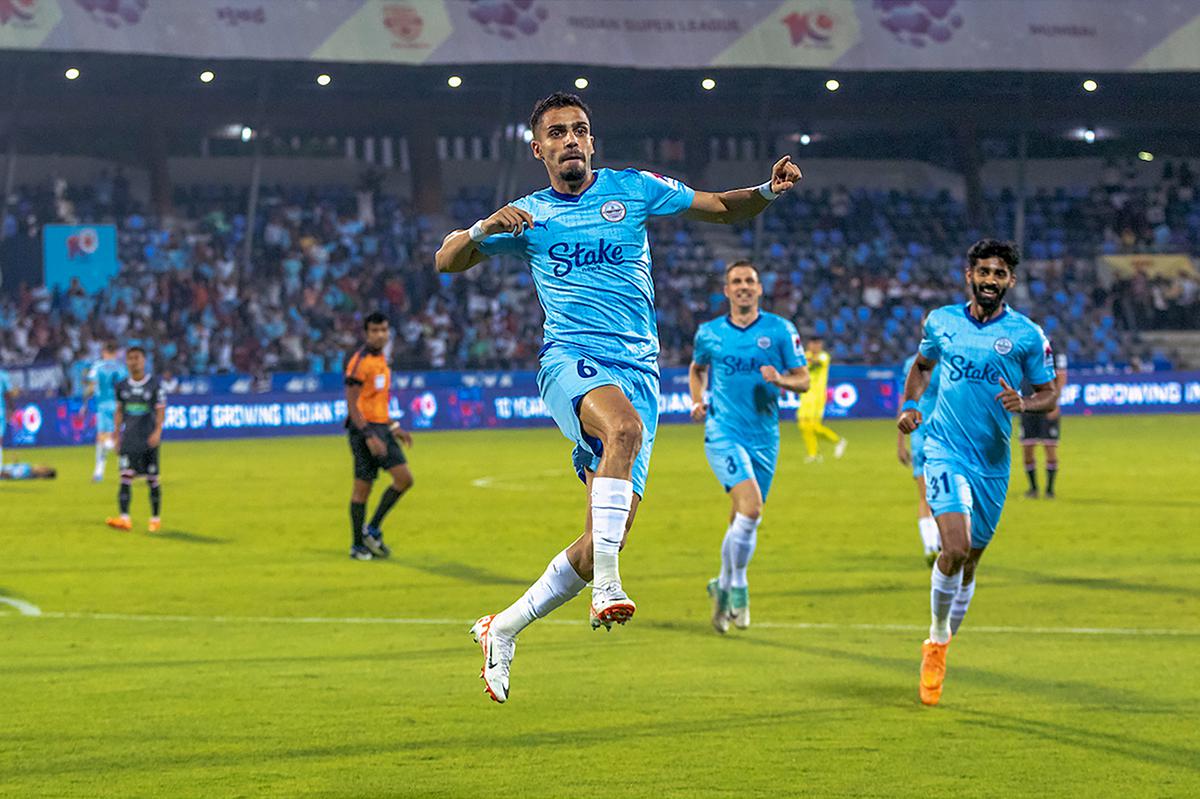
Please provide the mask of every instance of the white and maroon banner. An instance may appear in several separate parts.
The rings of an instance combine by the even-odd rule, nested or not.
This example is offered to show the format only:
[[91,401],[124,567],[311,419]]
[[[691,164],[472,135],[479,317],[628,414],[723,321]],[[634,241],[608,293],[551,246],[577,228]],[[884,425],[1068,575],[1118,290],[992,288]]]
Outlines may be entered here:
[[233,0],[0,0],[0,49],[103,52],[239,59],[307,60],[459,65],[469,63],[560,63],[649,68],[766,67],[853,70],[1200,71],[1200,1],[1189,0]]

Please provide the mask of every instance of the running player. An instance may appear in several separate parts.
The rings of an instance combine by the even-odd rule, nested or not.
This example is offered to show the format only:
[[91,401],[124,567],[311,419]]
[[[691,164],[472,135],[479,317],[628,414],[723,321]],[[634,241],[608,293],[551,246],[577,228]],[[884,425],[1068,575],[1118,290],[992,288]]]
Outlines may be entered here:
[[14,389],[11,377],[7,370],[0,367],[0,464],[3,464],[3,440],[7,430],[8,417],[11,406],[19,393]]
[[823,340],[820,336],[814,336],[808,340],[806,356],[811,379],[810,389],[802,395],[797,415],[797,422],[804,440],[807,454],[805,463],[821,462],[822,457],[819,453],[818,435],[835,444],[834,457],[840,459],[846,452],[847,440],[822,423],[827,399],[828,372],[831,360],[830,354],[824,349]]
[[[1058,458],[1057,451],[1060,434],[1061,409],[1057,406],[1047,414],[1021,413],[1021,440],[1025,468],[1030,487],[1024,496],[1035,499],[1039,496],[1037,477],[1036,449],[1040,443],[1043,447],[1045,455],[1046,489],[1044,498],[1055,499],[1055,485],[1058,469]],[[1056,400],[1060,397],[1067,378],[1067,355],[1061,352],[1056,354],[1055,370],[1056,374],[1055,381]],[[1027,393],[1031,387],[1027,383],[1022,386],[1022,392]]]
[[107,456],[115,447],[116,385],[128,376],[125,366],[117,359],[117,343],[109,341],[103,345],[101,359],[92,364],[86,374],[86,386],[83,397],[84,402],[80,409],[81,414],[85,412],[87,400],[96,395],[96,422],[95,463],[92,480],[97,483],[103,479]]
[[[750,626],[747,569],[755,549],[762,510],[773,479],[779,448],[778,389],[802,393],[809,388],[809,376],[797,329],[788,319],[758,309],[763,289],[756,266],[745,260],[735,262],[726,269],[724,292],[731,306],[729,315],[705,323],[697,330],[689,376],[693,421],[705,421],[705,452],[711,468],[732,501],[731,518],[721,548],[721,569],[718,577],[710,581],[707,589],[713,605],[712,624],[718,633],[726,633],[731,620],[741,630]],[[712,368],[711,405],[703,400]]]
[[[929,385],[918,404],[925,424],[911,432],[911,454],[904,432],[898,432],[898,457],[901,464],[912,467],[912,473],[918,494],[918,526],[927,565],[931,567],[941,549],[937,526],[927,499],[924,472],[925,456],[924,452],[925,432],[937,400],[940,365],[935,365],[931,374]],[[906,360],[901,371],[899,395],[903,396],[905,380],[917,356],[913,355]]]
[[160,528],[161,495],[159,454],[166,407],[165,395],[157,378],[147,373],[145,352],[139,345],[126,349],[126,364],[128,376],[117,383],[115,390],[114,434],[119,454],[120,482],[118,497],[120,513],[118,517],[109,517],[105,522],[112,528],[127,531],[133,529],[129,512],[133,480],[137,477],[144,477],[149,488],[151,515],[148,525],[148,532],[158,532]]
[[[925,448],[927,497],[939,528],[942,550],[931,572],[931,625],[929,638],[923,643],[919,694],[923,704],[937,704],[942,691],[948,645],[966,613],[975,589],[975,570],[999,523],[1008,484],[1010,465],[1011,413],[1047,413],[1056,406],[1052,350],[1040,327],[1002,302],[1007,290],[1015,284],[1019,256],[1015,245],[985,238],[969,249],[965,273],[971,299],[968,304],[941,307],[928,315],[919,352],[907,377],[898,428],[908,435],[924,423],[919,402],[929,385],[934,364],[942,363],[938,396],[926,433]],[[1026,397],[1011,387],[1028,378],[1034,392]]]
[[584,534],[552,560],[542,577],[509,609],[480,618],[471,631],[485,653],[483,676],[488,694],[497,702],[506,701],[516,636],[524,627],[571,599],[594,577],[590,613],[594,629],[624,623],[635,614],[635,605],[622,588],[617,557],[644,491],[657,422],[659,387],[654,292],[645,222],[649,217],[685,213],[690,219],[727,224],[751,219],[801,179],[800,171],[786,155],[774,165],[770,179],[761,186],[718,193],[696,191],[673,179],[635,170],[592,169],[594,145],[588,107],[575,95],[557,93],[537,102],[530,119],[532,153],[547,168],[550,186],[507,205],[466,230],[452,231],[435,256],[440,273],[462,272],[493,255],[511,255],[527,261],[546,317],[538,380],[540,392],[562,433],[574,444],[573,465],[588,489],[589,511]]
[[[414,479],[397,439],[412,447],[412,436],[389,418],[391,372],[383,351],[391,335],[387,317],[378,311],[368,315],[364,321],[365,344],[346,361],[345,388],[348,415],[345,423],[354,464],[354,480],[350,505],[352,533],[351,559],[389,558],[391,550],[384,542],[381,528],[384,518],[404,493],[413,485]],[[381,468],[389,473],[393,482],[383,493],[369,524],[364,525],[366,505],[373,484]]]

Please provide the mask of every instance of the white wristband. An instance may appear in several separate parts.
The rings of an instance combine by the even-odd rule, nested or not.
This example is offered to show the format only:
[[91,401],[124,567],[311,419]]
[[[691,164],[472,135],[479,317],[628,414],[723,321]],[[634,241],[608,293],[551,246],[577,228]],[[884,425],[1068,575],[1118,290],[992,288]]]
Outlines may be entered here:
[[695,412],[697,409],[704,408],[705,404],[702,402],[693,402],[692,405],[691,412]]
[[475,222],[468,231],[470,239],[474,242],[478,243],[487,238],[487,234],[483,228],[483,221],[482,219]]
[[771,190],[771,181],[768,181],[757,187],[758,192],[766,199],[770,201],[776,200],[779,195]]

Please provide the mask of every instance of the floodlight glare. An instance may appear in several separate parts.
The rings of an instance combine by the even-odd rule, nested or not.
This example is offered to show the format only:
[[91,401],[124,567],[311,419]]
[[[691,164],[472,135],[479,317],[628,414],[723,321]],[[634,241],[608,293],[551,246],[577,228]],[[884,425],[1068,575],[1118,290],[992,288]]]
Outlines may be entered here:
[[840,82],[836,79],[832,79],[827,80],[825,84],[826,89],[831,92],[835,92],[839,90],[841,86]]
[[714,90],[716,86],[716,82],[713,78],[706,77],[701,81],[701,85],[704,90],[709,91]]
[[326,86],[330,84],[332,79],[330,75],[323,73],[317,76],[316,81],[320,86]]
[[66,69],[64,74],[65,78],[69,80],[73,81],[80,77],[80,69],[73,67]]
[[450,88],[458,88],[463,84],[463,80],[460,76],[456,75],[452,75],[447,79],[447,83]]
[[1088,79],[1083,82],[1082,87],[1085,91],[1090,93],[1095,92],[1098,88],[1098,83],[1092,79]]
[[206,70],[200,73],[199,78],[201,82],[207,84],[212,82],[215,78],[215,73],[210,70]]
[[574,84],[575,88],[582,90],[588,88],[589,82],[587,78],[582,76],[575,79]]

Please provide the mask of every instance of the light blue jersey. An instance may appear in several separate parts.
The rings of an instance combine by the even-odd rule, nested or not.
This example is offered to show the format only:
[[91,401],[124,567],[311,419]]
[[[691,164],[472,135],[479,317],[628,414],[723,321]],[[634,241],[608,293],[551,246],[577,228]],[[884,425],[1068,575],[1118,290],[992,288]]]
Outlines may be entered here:
[[13,386],[11,378],[8,372],[0,367],[0,438],[6,432],[9,412],[7,398],[7,394],[12,390]]
[[1041,328],[1025,316],[1006,306],[999,316],[984,324],[972,318],[966,304],[943,307],[929,313],[919,351],[922,356],[939,362],[941,366],[936,403],[926,426],[925,454],[927,459],[946,458],[955,460],[984,476],[1007,477],[1010,467],[1010,441],[1013,419],[996,398],[1002,377],[1011,387],[1019,387],[1025,379],[1035,385],[1051,383],[1055,377],[1053,353]]
[[[922,424],[910,434],[910,439],[912,454],[913,477],[917,477],[923,475],[924,464],[925,460],[924,451],[925,436],[932,413],[937,401],[941,368],[941,364],[937,363],[932,370],[928,387],[918,402],[918,408],[922,417]],[[904,362],[899,379],[898,396],[903,397],[904,387],[907,377],[916,359],[914,354]]]
[[544,345],[564,344],[603,363],[639,368],[657,375],[658,340],[649,244],[645,226],[648,217],[678,214],[690,208],[695,191],[673,179],[642,171],[597,169],[593,183],[579,196],[564,195],[548,187],[511,203],[533,216],[534,228],[517,235],[506,233],[489,236],[478,247],[485,255],[512,255],[527,261],[545,314]]
[[695,335],[693,361],[709,368],[711,396],[706,424],[706,435],[723,434],[751,444],[775,443],[779,441],[778,406],[779,390],[761,377],[761,367],[769,365],[784,374],[807,363],[796,327],[788,320],[775,314],[763,312],[747,327],[737,327],[728,315],[702,324]]
[[87,381],[96,384],[96,400],[99,405],[111,404],[115,406],[116,400],[116,385],[128,376],[127,370],[123,363],[116,359],[102,359],[95,362],[88,371]]

